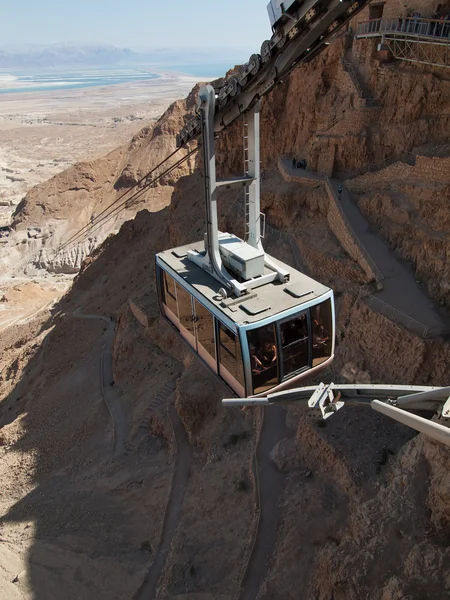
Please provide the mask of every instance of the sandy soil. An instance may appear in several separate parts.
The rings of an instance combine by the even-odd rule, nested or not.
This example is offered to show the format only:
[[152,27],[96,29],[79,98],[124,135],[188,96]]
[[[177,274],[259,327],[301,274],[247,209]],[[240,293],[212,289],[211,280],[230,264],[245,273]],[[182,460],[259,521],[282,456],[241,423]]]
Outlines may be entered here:
[[50,308],[57,299],[59,299],[69,286],[70,282],[69,277],[54,279],[52,282],[38,279],[14,279],[8,280],[4,279],[0,279],[0,333],[5,329],[16,324],[23,324],[30,321],[40,313]]
[[2,140],[0,151],[0,224],[7,224],[15,207],[29,189],[55,175],[76,162],[101,156],[126,142],[144,126],[157,119],[174,100],[186,96],[196,82],[196,78],[166,73],[162,73],[159,79],[105,87],[47,92],[12,93],[0,96],[0,133]]

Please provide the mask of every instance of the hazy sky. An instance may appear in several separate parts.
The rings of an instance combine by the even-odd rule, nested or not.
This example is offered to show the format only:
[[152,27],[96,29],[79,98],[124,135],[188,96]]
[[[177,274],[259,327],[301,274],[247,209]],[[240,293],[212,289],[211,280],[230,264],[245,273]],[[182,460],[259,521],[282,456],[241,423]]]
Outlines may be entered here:
[[50,43],[71,42],[111,44],[122,47],[160,47],[183,46],[187,47],[214,46],[233,48],[243,47],[252,51],[258,51],[261,42],[272,34],[266,8],[268,0],[228,0],[224,2],[207,0],[125,0],[121,2],[114,0],[0,0],[1,15],[0,26],[0,44]]

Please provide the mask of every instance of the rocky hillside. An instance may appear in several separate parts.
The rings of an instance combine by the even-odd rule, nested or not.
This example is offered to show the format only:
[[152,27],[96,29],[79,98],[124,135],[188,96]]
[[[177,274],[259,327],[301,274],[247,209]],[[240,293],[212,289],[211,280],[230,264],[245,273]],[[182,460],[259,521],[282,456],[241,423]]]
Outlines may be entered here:
[[[450,490],[448,450],[368,410],[351,408],[340,411],[326,427],[319,427],[299,408],[239,411],[221,408],[220,401],[228,392],[196,361],[159,317],[154,282],[154,253],[164,248],[201,238],[204,227],[202,176],[196,159],[146,194],[142,202],[117,219],[118,233],[107,238],[84,263],[71,288],[51,312],[3,331],[0,342],[0,512],[0,591],[9,599],[144,598],[199,600],[254,598],[372,600],[446,598],[450,592]],[[374,381],[443,385],[447,384],[450,344],[445,339],[424,341],[403,330],[357,300],[364,274],[330,231],[326,213],[327,200],[322,189],[283,181],[275,166],[281,153],[307,158],[311,166],[351,171],[395,152],[439,144],[446,131],[422,120],[427,111],[443,115],[447,109],[449,76],[395,64],[385,68],[373,61],[371,45],[361,48],[379,104],[374,121],[348,118],[349,129],[326,133],[327,126],[345,113],[360,112],[360,100],[339,60],[349,47],[348,37],[340,37],[321,58],[298,70],[266,99],[263,108],[263,206],[272,224],[289,236],[271,236],[266,242],[267,251],[308,271],[337,291],[337,358],[323,378],[328,381]],[[145,128],[127,146],[94,163],[79,165],[30,192],[16,215],[16,230],[62,224],[67,236],[118,197],[174,148],[174,135],[195,103],[194,93],[184,102],[176,103],[153,128]],[[441,260],[448,261],[447,211],[438,199],[431,205],[425,195],[432,182],[397,176],[395,190],[387,179],[362,189],[369,176],[351,177],[363,209],[404,258],[426,240],[413,235],[410,242],[398,224],[401,211],[390,199],[393,191],[415,205],[409,214],[431,245],[436,227],[442,232]],[[222,137],[219,150],[224,172],[240,171],[241,149],[235,144],[242,132],[238,124]],[[220,226],[234,231],[241,212],[231,193],[220,202]],[[434,253],[420,252],[420,268],[432,281],[439,273]],[[416,88],[429,99],[412,106],[412,92]],[[446,292],[439,283],[435,298]]]

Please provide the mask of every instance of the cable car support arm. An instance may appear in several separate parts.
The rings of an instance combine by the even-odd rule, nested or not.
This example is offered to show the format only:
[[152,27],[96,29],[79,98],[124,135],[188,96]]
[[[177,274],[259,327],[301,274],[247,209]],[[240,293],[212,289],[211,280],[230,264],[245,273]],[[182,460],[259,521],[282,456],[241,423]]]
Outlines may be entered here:
[[[269,283],[277,279],[283,282],[289,281],[289,273],[273,263],[264,252],[261,242],[260,211],[260,165],[259,102],[252,108],[248,116],[249,123],[247,139],[249,168],[245,177],[232,178],[222,181],[216,181],[215,139],[214,129],[216,98],[214,88],[210,85],[200,87],[198,103],[202,135],[206,228],[204,253],[192,250],[188,252],[188,258],[193,262],[208,272],[219,281],[233,294],[239,297],[252,289]],[[248,188],[249,203],[248,226],[249,232],[247,245],[264,256],[265,273],[246,281],[238,281],[224,266],[220,250],[221,244],[226,246],[230,240],[229,235],[221,233],[218,228],[217,203],[217,194],[220,189],[233,189],[236,188]]]
[[[283,404],[302,405],[308,407],[315,417],[323,420],[327,419],[345,406],[369,406],[376,411],[381,413],[422,433],[433,439],[450,447],[450,387],[441,387],[376,384],[327,384],[321,383],[320,385],[294,389],[271,394],[266,397],[224,399],[221,403],[225,406],[267,406],[275,404]],[[419,410],[431,411],[437,413],[440,422],[432,421],[407,411],[416,411]]]

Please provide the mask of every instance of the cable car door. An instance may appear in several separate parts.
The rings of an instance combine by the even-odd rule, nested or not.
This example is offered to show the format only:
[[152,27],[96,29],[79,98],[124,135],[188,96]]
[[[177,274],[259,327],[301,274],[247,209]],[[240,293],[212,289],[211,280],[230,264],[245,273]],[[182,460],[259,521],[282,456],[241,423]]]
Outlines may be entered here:
[[285,320],[279,324],[281,348],[282,352],[282,370],[283,380],[293,376],[298,373],[311,367],[310,344],[309,345],[310,331],[308,312],[304,311]]
[[180,326],[180,332],[183,336],[194,349],[197,350],[195,335],[194,317],[191,294],[188,292],[178,284],[177,285],[176,289],[177,293],[178,315]]
[[217,373],[217,362],[214,323],[214,319],[212,314],[200,303],[195,298],[193,299],[194,307],[195,339],[196,343],[196,349],[200,357]]

